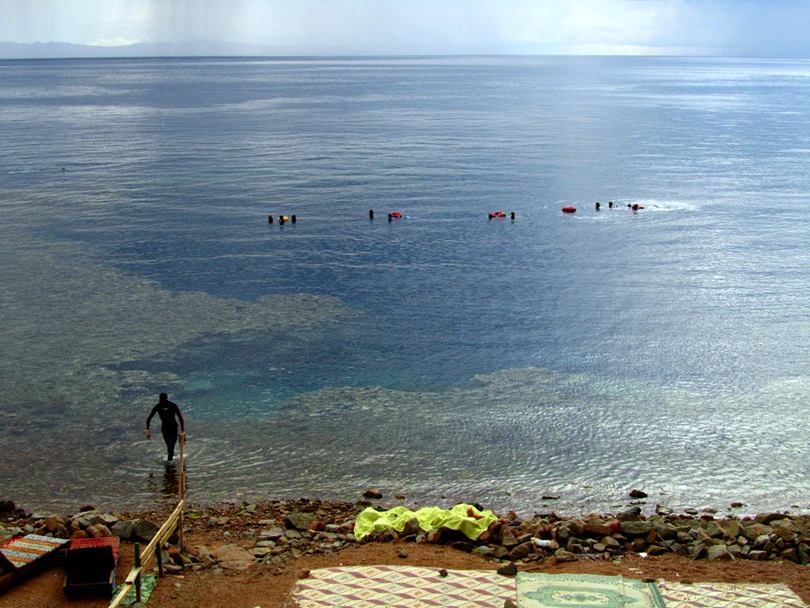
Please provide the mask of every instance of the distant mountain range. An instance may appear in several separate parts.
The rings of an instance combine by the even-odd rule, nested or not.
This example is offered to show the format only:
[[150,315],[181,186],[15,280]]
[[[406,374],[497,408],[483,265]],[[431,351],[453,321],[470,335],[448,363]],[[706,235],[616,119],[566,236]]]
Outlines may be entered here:
[[327,51],[314,49],[304,50],[218,41],[193,41],[172,43],[140,43],[122,46],[106,46],[84,45],[59,42],[14,43],[10,42],[0,42],[0,59],[80,58],[104,58],[200,56],[282,56],[312,54],[320,54]]

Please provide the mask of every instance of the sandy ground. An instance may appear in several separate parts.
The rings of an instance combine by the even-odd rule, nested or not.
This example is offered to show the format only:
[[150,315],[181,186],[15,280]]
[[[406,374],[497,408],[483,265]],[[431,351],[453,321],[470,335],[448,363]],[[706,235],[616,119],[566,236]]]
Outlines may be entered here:
[[[257,565],[244,572],[218,574],[209,569],[177,576],[167,576],[161,580],[149,603],[153,607],[198,608],[293,608],[289,598],[291,590],[302,571],[323,567],[345,565],[399,564],[450,569],[494,569],[499,565],[445,546],[395,542],[383,544],[374,543],[352,547],[331,555],[310,556],[290,562],[280,574],[267,567]],[[619,574],[634,578],[661,578],[680,581],[702,581],[787,583],[806,603],[810,603],[810,568],[783,561],[759,562],[746,560],[722,561],[693,560],[675,555],[642,558],[636,555],[627,555],[620,562],[588,560],[559,564],[549,561],[520,568],[527,571]],[[104,599],[68,601],[62,593],[63,575],[61,568],[53,568],[0,596],[0,608],[86,607],[101,608],[108,604]],[[122,548],[117,578],[123,579],[131,566],[133,545],[126,543]],[[189,535],[188,543],[215,546],[224,542],[202,533]],[[407,557],[400,557],[403,550]]]

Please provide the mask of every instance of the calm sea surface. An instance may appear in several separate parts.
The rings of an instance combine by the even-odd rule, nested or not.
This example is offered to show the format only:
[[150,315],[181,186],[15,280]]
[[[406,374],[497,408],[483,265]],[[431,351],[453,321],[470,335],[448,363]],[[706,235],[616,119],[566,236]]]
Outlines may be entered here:
[[[663,58],[482,58],[370,59],[187,59],[0,61],[0,496],[31,507],[146,506],[162,500],[175,482],[160,439],[143,440],[144,419],[162,390],[179,404],[187,420],[189,490],[195,502],[303,495],[352,499],[371,486],[424,503],[474,500],[496,508],[584,511],[625,505],[630,488],[647,490],[650,504],[724,508],[739,499],[747,511],[810,508],[810,62]],[[267,224],[267,214],[297,214],[297,224]],[[486,219],[492,210],[515,211],[516,221]],[[391,210],[407,217],[388,223]]]

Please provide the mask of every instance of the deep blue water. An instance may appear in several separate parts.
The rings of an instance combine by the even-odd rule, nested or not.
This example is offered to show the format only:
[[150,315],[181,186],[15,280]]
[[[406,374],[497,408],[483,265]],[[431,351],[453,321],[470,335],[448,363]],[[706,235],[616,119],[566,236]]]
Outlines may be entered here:
[[[55,60],[0,62],[0,260],[3,264],[0,436],[17,457],[0,472],[0,484],[14,500],[67,506],[84,496],[116,504],[145,505],[161,492],[160,442],[141,441],[142,421],[161,389],[179,403],[189,422],[190,487],[196,500],[307,493],[352,499],[370,484],[426,502],[468,498],[517,509],[537,508],[543,494],[560,494],[559,509],[613,508],[632,487],[644,487],[655,501],[681,507],[745,502],[749,509],[808,507],[808,382],[810,223],[810,62],[673,58],[472,58]],[[297,214],[296,225],[267,224],[267,214]],[[516,212],[516,221],[486,219],[496,209]],[[396,209],[414,219],[385,220]]]

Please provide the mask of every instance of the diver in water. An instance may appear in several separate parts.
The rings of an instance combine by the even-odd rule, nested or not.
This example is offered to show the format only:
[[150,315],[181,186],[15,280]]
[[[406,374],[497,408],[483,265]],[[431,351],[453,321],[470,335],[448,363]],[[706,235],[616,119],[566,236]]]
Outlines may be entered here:
[[172,461],[174,457],[174,451],[175,445],[178,439],[178,426],[175,418],[179,419],[180,431],[180,436],[184,438],[184,421],[178,406],[173,402],[169,401],[166,393],[160,393],[159,397],[159,401],[153,408],[146,421],[146,426],[145,435],[147,439],[151,439],[151,433],[149,426],[152,418],[156,413],[160,416],[162,434],[166,444],[168,461]]

